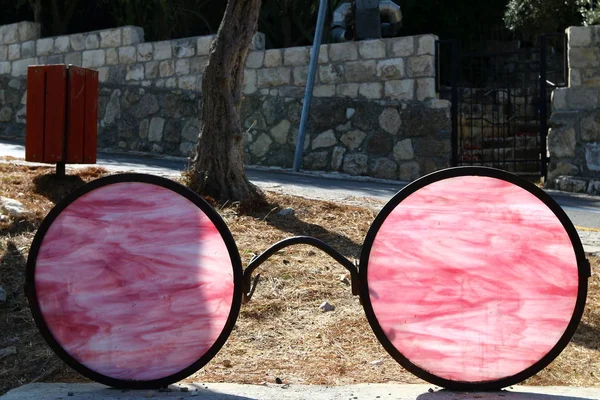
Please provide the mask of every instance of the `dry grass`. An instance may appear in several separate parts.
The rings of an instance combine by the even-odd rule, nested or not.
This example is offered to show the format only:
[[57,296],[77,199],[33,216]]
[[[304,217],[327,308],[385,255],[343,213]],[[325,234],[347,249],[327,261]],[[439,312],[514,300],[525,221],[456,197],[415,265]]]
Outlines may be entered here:
[[[347,272],[327,255],[308,247],[301,246],[285,249],[259,268],[262,279],[251,302],[244,306],[231,336],[217,357],[187,381],[247,383],[275,382],[276,377],[287,383],[321,384],[334,385],[366,382],[375,383],[384,382],[423,383],[404,370],[385,352],[372,333],[358,299],[352,296],[350,287],[340,279]],[[0,284],[8,291],[9,299],[3,309],[0,305],[0,349],[11,346],[17,346],[17,354],[0,359],[0,394],[14,387],[34,381],[86,381],[82,377],[68,369],[49,349],[37,331],[29,312],[23,292],[25,265],[30,243],[41,220],[58,200],[83,183],[106,174],[102,169],[79,170],[68,181],[58,182],[52,176],[53,169],[0,164],[0,195],[18,199],[34,212],[25,219],[0,221]],[[324,240],[349,258],[358,256],[364,236],[375,215],[371,207],[364,208],[269,194],[268,200],[274,207],[249,215],[239,214],[235,207],[226,207],[219,210],[234,235],[244,264],[278,240],[295,235],[310,235]],[[600,386],[600,259],[592,257],[593,276],[590,282],[590,293],[584,318],[571,344],[553,364],[526,383],[536,385]],[[317,306],[326,300],[337,307],[334,312],[322,313]],[[289,207],[295,210],[295,216],[279,217],[276,210]]]
[[79,171],[76,176],[69,176],[66,180],[57,181],[52,174],[55,169],[48,167],[30,167],[7,164],[0,164],[0,195],[21,201],[31,212],[27,217],[16,219],[5,219],[0,221],[0,285],[7,291],[7,302],[0,306],[0,349],[15,346],[18,354],[0,358],[0,395],[10,389],[28,383],[51,377],[54,373],[66,369],[62,363],[52,352],[38,332],[31,316],[23,290],[26,260],[31,242],[40,223],[56,202],[75,189],[87,182],[103,175],[106,171],[96,168],[90,168]]
[[[258,270],[263,277],[251,302],[244,305],[232,336],[218,356],[189,380],[258,383],[265,381],[274,382],[277,377],[288,383],[322,384],[335,385],[358,382],[386,382],[392,380],[415,382],[419,381],[397,366],[378,343],[368,324],[358,298],[352,296],[350,287],[339,278],[346,276],[346,270],[326,255],[309,247],[302,246],[289,248],[274,256]],[[271,195],[268,200],[278,203],[281,208],[291,207],[297,212],[294,217],[281,217],[274,212],[266,216],[262,214],[250,216],[237,215],[230,209],[223,212],[227,225],[231,227],[246,264],[254,254],[258,254],[277,241],[295,235],[307,235],[317,237],[332,245],[348,258],[358,257],[362,241],[375,215],[371,210],[289,197]],[[336,306],[335,312],[322,313],[318,307],[325,300]],[[386,360],[379,366],[369,364],[378,360]],[[232,367],[228,368],[225,360],[231,361]]]
[[526,384],[547,386],[554,385],[589,387],[600,387],[600,257],[589,257],[593,275],[589,281],[587,303],[582,320],[571,342],[559,357],[542,372],[528,380]]

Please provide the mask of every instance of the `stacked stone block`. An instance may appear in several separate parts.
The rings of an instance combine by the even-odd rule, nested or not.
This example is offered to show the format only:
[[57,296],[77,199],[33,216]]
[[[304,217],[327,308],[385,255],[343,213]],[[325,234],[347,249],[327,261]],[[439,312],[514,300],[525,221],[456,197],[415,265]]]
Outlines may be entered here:
[[99,103],[99,117],[100,133],[98,139],[99,148],[118,149],[124,151],[135,151],[148,152],[178,156],[189,156],[193,150],[198,137],[200,126],[199,116],[201,99],[199,95],[191,92],[166,92],[162,89],[150,88],[114,86],[109,84],[103,86],[100,90]]
[[[332,171],[390,179],[413,180],[424,174],[450,165],[450,103],[436,99],[434,61],[435,35],[409,37],[322,45],[319,53],[314,92],[303,163],[305,169]],[[67,63],[98,70],[101,83],[99,98],[99,148],[187,156],[194,150],[200,128],[202,78],[214,36],[207,36],[157,42],[145,42],[143,29],[130,26],[51,38],[40,38],[39,26],[28,22],[0,27],[0,137],[24,138],[27,66],[35,64]],[[264,50],[264,36],[257,33],[247,59],[241,120],[245,131],[245,162],[257,165],[291,167],[311,53],[311,47]]]
[[[200,91],[203,73],[214,36],[207,36],[157,42],[144,42],[143,28],[129,26],[99,31],[48,38],[40,38],[38,24],[24,22],[0,27],[0,75],[25,76],[29,65],[38,64],[70,64],[98,70],[101,82],[195,91]],[[423,101],[436,97],[435,88],[434,54],[436,37],[432,35],[417,36],[357,42],[339,43],[321,46],[314,95],[320,97],[353,98],[374,100]],[[264,35],[256,34],[246,64],[244,93],[301,98],[306,84],[311,51],[310,47],[264,50]]]
[[557,89],[553,91],[551,125],[548,136],[548,148],[550,159],[547,187],[568,191],[592,194],[596,195],[600,194],[600,26],[590,26],[588,27],[572,27],[567,30],[569,42],[568,50],[569,72],[569,87]]
[[[303,168],[311,170],[332,171],[355,175],[366,175],[379,178],[411,181],[425,174],[449,166],[451,150],[450,139],[450,103],[439,99],[407,106],[390,103],[379,103],[368,100],[323,98],[314,100],[304,147]],[[292,166],[301,111],[301,102],[293,98],[250,96],[244,102],[243,113],[245,117],[244,126],[246,130],[245,149],[246,163],[256,165],[275,165],[287,168]]]
[[592,87],[600,86],[600,26],[588,26],[586,27],[571,27],[567,29],[568,42],[569,80],[569,87],[577,87],[581,86]]
[[[26,76],[28,65],[43,64],[70,64],[98,70],[100,82],[195,91],[201,91],[202,73],[207,63],[209,51],[214,36],[208,36],[156,42],[144,42],[144,32],[142,28],[132,26],[49,38],[40,38],[38,24],[23,22],[0,27],[0,75],[9,75],[13,77]],[[253,49],[264,49],[264,35],[258,34],[253,41]]]
[[[436,36],[431,35],[330,44],[320,46],[318,65],[313,96],[318,97],[366,99],[371,100],[425,101],[436,97],[434,60]],[[244,93],[288,97],[302,97],[308,76],[308,68],[311,52],[310,47],[293,48],[251,52],[248,58]]]
[[0,76],[0,137],[17,138],[23,138],[25,134],[26,110],[26,83],[24,79],[19,79],[4,75]]
[[551,160],[548,177],[548,186],[562,190],[600,194],[600,140],[600,87],[579,87],[556,89],[553,94],[553,113],[550,121],[551,125],[548,136],[548,147]]

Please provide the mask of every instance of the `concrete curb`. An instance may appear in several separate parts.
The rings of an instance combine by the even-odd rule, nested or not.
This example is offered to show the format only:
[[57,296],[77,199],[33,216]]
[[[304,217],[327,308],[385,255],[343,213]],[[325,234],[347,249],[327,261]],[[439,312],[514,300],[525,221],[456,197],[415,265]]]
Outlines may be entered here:
[[220,383],[209,383],[179,384],[170,386],[169,392],[154,390],[131,391],[108,388],[99,384],[66,384],[34,383],[11,391],[0,397],[3,400],[52,400],[72,398],[82,400],[113,400],[182,399],[245,400],[251,399],[272,400],[286,399],[335,400],[375,399],[388,400],[596,400],[600,399],[600,388],[552,387],[539,387],[517,386],[501,392],[483,392],[463,393],[446,391],[429,385],[376,384],[363,384],[331,387],[302,385],[247,385]]

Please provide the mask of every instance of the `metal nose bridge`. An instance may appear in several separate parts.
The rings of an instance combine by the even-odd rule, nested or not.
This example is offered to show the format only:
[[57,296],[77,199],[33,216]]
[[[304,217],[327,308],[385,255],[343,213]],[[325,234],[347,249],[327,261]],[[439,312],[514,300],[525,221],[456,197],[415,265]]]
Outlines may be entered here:
[[316,238],[307,236],[297,236],[280,241],[270,247],[257,257],[253,258],[244,271],[242,288],[243,290],[243,303],[250,301],[260,277],[258,273],[253,279],[252,274],[257,268],[274,254],[280,250],[290,246],[304,244],[313,246],[321,250],[333,258],[348,270],[351,276],[351,286],[353,295],[359,295],[359,287],[358,266],[349,260],[328,244]]

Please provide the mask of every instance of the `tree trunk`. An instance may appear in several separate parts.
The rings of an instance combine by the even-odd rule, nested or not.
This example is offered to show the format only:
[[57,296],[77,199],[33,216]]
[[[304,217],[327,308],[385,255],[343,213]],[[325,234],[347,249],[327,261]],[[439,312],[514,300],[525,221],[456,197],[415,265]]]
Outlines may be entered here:
[[191,189],[202,195],[209,196],[219,201],[237,201],[250,208],[265,204],[264,194],[248,180],[244,172],[243,159],[243,137],[240,127],[238,115],[240,107],[246,57],[253,37],[256,32],[261,0],[229,0],[223,19],[211,48],[208,65],[205,71],[202,86],[203,94],[202,125],[194,159],[188,171],[189,185]]
[[41,26],[42,22],[42,7],[41,0],[35,0],[31,2],[30,3],[31,7],[33,11],[34,17],[34,22],[40,24]]
[[[57,5],[57,0],[52,0],[51,4],[52,6],[51,15],[52,13],[52,35],[65,35],[68,31],[69,25],[71,21],[77,6],[79,0],[72,0],[68,2],[68,7],[63,3]],[[63,13],[61,15],[60,6],[63,6]]]

